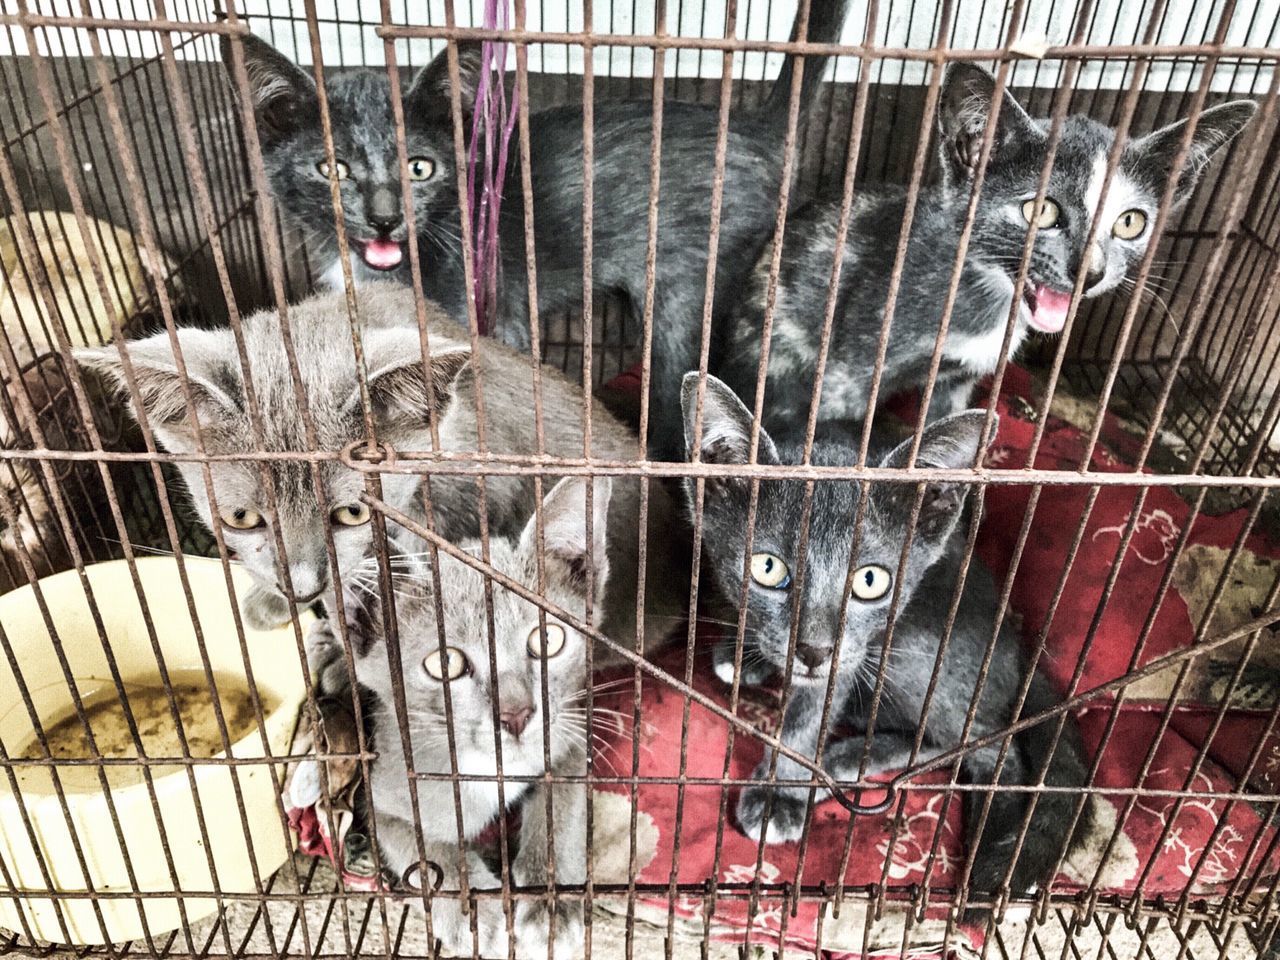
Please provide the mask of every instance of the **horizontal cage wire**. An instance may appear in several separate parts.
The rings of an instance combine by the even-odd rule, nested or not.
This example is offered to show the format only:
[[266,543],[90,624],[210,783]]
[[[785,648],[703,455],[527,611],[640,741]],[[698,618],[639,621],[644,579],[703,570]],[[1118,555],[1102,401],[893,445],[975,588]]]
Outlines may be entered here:
[[33,955],[340,957],[1266,958],[1280,956],[1280,647],[1280,475],[1278,107],[1280,7],[1232,0],[610,2],[6,0],[0,7],[0,320],[0,952]]

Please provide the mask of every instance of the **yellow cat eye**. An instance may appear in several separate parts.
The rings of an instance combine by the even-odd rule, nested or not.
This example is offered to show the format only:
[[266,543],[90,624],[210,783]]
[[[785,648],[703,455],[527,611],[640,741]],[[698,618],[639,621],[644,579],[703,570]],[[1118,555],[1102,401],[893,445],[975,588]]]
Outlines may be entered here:
[[871,564],[862,566],[855,571],[852,586],[853,595],[861,601],[873,601],[881,599],[888,592],[892,582],[892,576],[888,570],[878,565]]
[[435,164],[430,158],[419,156],[408,159],[407,166],[409,179],[413,181],[426,181],[434,175],[435,169]]
[[1147,216],[1142,210],[1132,209],[1121,214],[1112,226],[1112,233],[1116,238],[1124,240],[1134,240],[1142,236],[1146,229],[1147,223]]
[[1057,226],[1061,212],[1059,205],[1053,200],[1046,197],[1037,215],[1035,199],[1025,201],[1022,206],[1022,213],[1028,225],[1034,223],[1038,229],[1047,229]]
[[463,652],[453,647],[446,647],[443,656],[440,650],[431,651],[423,660],[423,668],[433,679],[442,680],[447,676],[449,680],[457,680],[470,670],[469,661]]
[[371,518],[370,508],[365,504],[360,502],[354,502],[336,507],[330,513],[330,517],[333,523],[351,527],[365,525]]
[[766,552],[754,553],[751,559],[751,574],[756,583],[764,587],[774,589],[785,589],[790,583],[790,572],[785,562],[775,555]]
[[[336,175],[338,180],[341,181],[348,179],[350,171],[348,166],[343,160],[336,160]],[[327,179],[330,177],[330,166],[327,161],[323,160],[316,164],[316,168],[319,174]]]
[[[564,648],[566,637],[565,631],[560,625],[548,622],[545,628],[545,656],[549,658],[553,657],[560,653]],[[536,625],[528,636],[527,646],[530,656],[537,658],[543,656],[544,645],[543,647],[542,631]]]
[[259,512],[250,508],[240,508],[235,510],[221,512],[221,520],[226,526],[239,530],[248,530],[258,528],[264,525],[263,517]]

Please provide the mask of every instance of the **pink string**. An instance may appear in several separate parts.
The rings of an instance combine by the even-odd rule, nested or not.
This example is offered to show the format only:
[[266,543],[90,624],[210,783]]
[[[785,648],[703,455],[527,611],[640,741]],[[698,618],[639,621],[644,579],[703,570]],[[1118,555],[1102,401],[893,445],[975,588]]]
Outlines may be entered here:
[[[498,275],[500,268],[498,244],[499,217],[510,141],[517,115],[513,105],[509,106],[504,81],[506,66],[507,43],[485,40],[482,44],[479,80],[472,121],[472,131],[468,161],[468,193],[474,220],[474,290],[479,330],[486,335],[496,323]],[[485,0],[484,29],[498,30],[507,29],[509,22],[508,0]],[[483,157],[478,155],[483,140]]]

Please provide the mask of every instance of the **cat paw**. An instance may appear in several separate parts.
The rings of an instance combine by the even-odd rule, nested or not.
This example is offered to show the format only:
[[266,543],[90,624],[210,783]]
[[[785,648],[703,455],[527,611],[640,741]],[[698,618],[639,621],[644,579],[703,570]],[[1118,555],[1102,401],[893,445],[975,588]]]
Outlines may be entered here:
[[[732,686],[734,679],[734,649],[732,645],[722,648],[718,650],[713,663],[713,671],[719,680],[727,686]],[[740,685],[745,686],[756,686],[764,684],[770,677],[769,669],[759,664],[749,664],[745,662],[741,666]]]
[[[581,956],[583,949],[583,903],[578,900],[558,900],[552,910],[544,900],[526,900],[517,905],[515,917],[515,931],[517,942],[516,956],[522,960],[546,960],[549,956],[555,960],[567,960]],[[554,940],[549,938],[554,920]]]
[[241,609],[245,622],[253,629],[261,631],[275,630],[288,624],[291,618],[288,602],[281,594],[269,588],[254,584],[242,601]]
[[443,951],[439,956],[450,957],[508,957],[506,923],[502,904],[494,900],[481,901],[475,905],[474,919],[476,932],[472,931],[472,918],[462,913],[458,901],[438,897],[432,905],[432,919],[433,931]]
[[348,673],[341,639],[335,634],[330,623],[325,620],[316,620],[309,627],[305,642],[308,666],[317,695],[346,695],[350,688]]
[[[807,809],[807,791],[800,793],[785,792],[765,786],[753,786],[744,789],[740,796],[737,808],[738,825],[744,834],[753,840],[770,844],[797,841],[803,834]],[[766,834],[764,819],[771,794],[772,800]]]

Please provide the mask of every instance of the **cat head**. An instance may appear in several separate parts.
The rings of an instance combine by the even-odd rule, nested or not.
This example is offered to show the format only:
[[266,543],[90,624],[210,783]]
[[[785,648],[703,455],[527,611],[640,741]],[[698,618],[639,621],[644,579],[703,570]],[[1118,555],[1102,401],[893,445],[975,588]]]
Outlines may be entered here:
[[[328,500],[318,500],[310,464],[304,460],[210,461],[209,468],[220,516],[212,516],[201,464],[178,463],[195,511],[206,525],[220,524],[228,544],[258,581],[279,591],[273,525],[284,542],[294,594],[303,603],[321,594],[331,583],[324,529],[331,529],[339,567],[344,576],[372,550],[370,511],[359,499],[365,488],[365,475],[333,459],[316,463]],[[309,442],[290,373],[278,313],[266,310],[243,319],[242,327],[266,452],[337,451],[365,435],[361,397],[346,311],[340,295],[329,294],[293,306],[288,315],[298,370],[316,432],[314,446]],[[417,330],[365,328],[363,340],[371,403],[381,438],[400,450],[429,449],[428,390],[442,412],[449,401],[451,383],[470,358],[469,350],[436,343],[429,377],[424,374]],[[253,426],[237,343],[231,330],[184,328],[177,332],[195,413],[208,454],[239,455],[255,451]],[[130,409],[135,418],[146,417],[160,446],[174,454],[195,453],[196,445],[179,368],[167,331],[125,344],[144,409]],[[117,345],[75,351],[78,360],[128,397],[126,375]],[[384,499],[402,508],[410,504],[419,481],[415,475],[382,474]]]
[[[746,634],[750,651],[781,673],[785,666],[795,605],[800,606],[793,677],[798,682],[826,682],[839,628],[861,495],[858,482],[820,480],[814,483],[803,579],[798,578],[798,548],[805,490],[804,480],[761,480],[747,580]],[[929,568],[941,557],[960,521],[968,487],[962,483],[932,482],[927,485],[912,543],[900,579],[899,565],[918,485],[880,481],[870,486],[857,546],[843,632],[839,640],[839,670],[849,676],[865,661],[867,647],[880,639],[896,589],[900,593],[899,608],[907,602]],[[706,479],[703,512],[703,555],[720,595],[736,605],[743,583],[750,481],[740,477]],[[747,464],[753,415],[726,384],[707,377],[700,459],[707,464]],[[915,464],[922,467],[964,469],[974,465],[986,411],[965,411],[936,422],[925,429]],[[777,445],[761,427],[757,463],[800,463],[800,448]],[[851,465],[857,461],[855,447],[818,443],[812,459],[816,465]],[[687,449],[692,453],[694,402],[697,373],[685,377],[683,395]],[[910,439],[886,454],[879,466],[905,467],[910,449]]]
[[[1071,291],[1082,268],[1086,273],[1083,297],[1093,297],[1118,287],[1142,258],[1151,239],[1160,199],[1173,172],[1173,164],[1188,121],[1184,119],[1126,143],[1104,200],[1095,243],[1086,250],[1086,239],[1101,197],[1109,154],[1115,141],[1115,130],[1085,116],[1069,115],[1063,122],[1043,205],[1037,210],[1033,201],[1047,154],[1049,121],[1032,119],[1006,89],[1000,103],[996,131],[980,197],[970,249],[970,261],[986,269],[995,282],[1012,289],[1029,222],[1039,224],[1024,293],[1023,321],[1047,334],[1060,332],[1065,324]],[[939,139],[944,182],[966,192],[976,171],[988,115],[995,105],[995,79],[973,64],[955,63],[945,75],[938,115]],[[1174,191],[1175,208],[1185,203],[1212,158],[1241,132],[1256,111],[1255,102],[1241,99],[1214,107],[1201,113]]]
[[[398,643],[406,701],[419,769],[447,770],[445,684],[447,675],[459,769],[464,774],[495,776],[493,716],[496,702],[505,774],[534,775],[544,771],[543,674],[545,670],[552,761],[586,747],[586,648],[591,640],[548,612],[543,632],[538,607],[495,582],[492,586],[493,650],[489,642],[485,575],[441,551],[438,555],[444,651],[438,626],[436,585],[425,554],[413,554],[397,565],[395,602]],[[598,611],[609,574],[605,540],[612,481],[600,477],[593,482],[590,540],[586,522],[586,478],[563,478],[543,499],[545,599],[576,618],[585,619],[589,583],[593,593],[593,608]],[[490,539],[490,564],[500,572],[536,592],[539,580],[537,531],[532,517],[518,540]],[[357,674],[362,684],[383,695],[392,672],[379,613],[371,616],[373,641],[358,653]],[[478,558],[482,553],[479,541],[466,541],[459,546]]]
[[[407,235],[400,181],[400,166],[389,86],[385,71],[362,70],[326,76],[325,85],[349,249],[372,271],[381,271],[407,282]],[[249,35],[241,43],[263,161],[274,198],[287,221],[305,233],[320,261],[327,263],[336,256],[335,222],[317,91],[313,77],[260,38]],[[407,162],[417,234],[429,238],[433,249],[456,248],[458,225],[455,159],[447,51],[440,52],[402,92]],[[479,75],[481,44],[463,41],[457,44],[462,115],[471,116]],[[223,38],[222,59],[237,91],[229,39]]]

